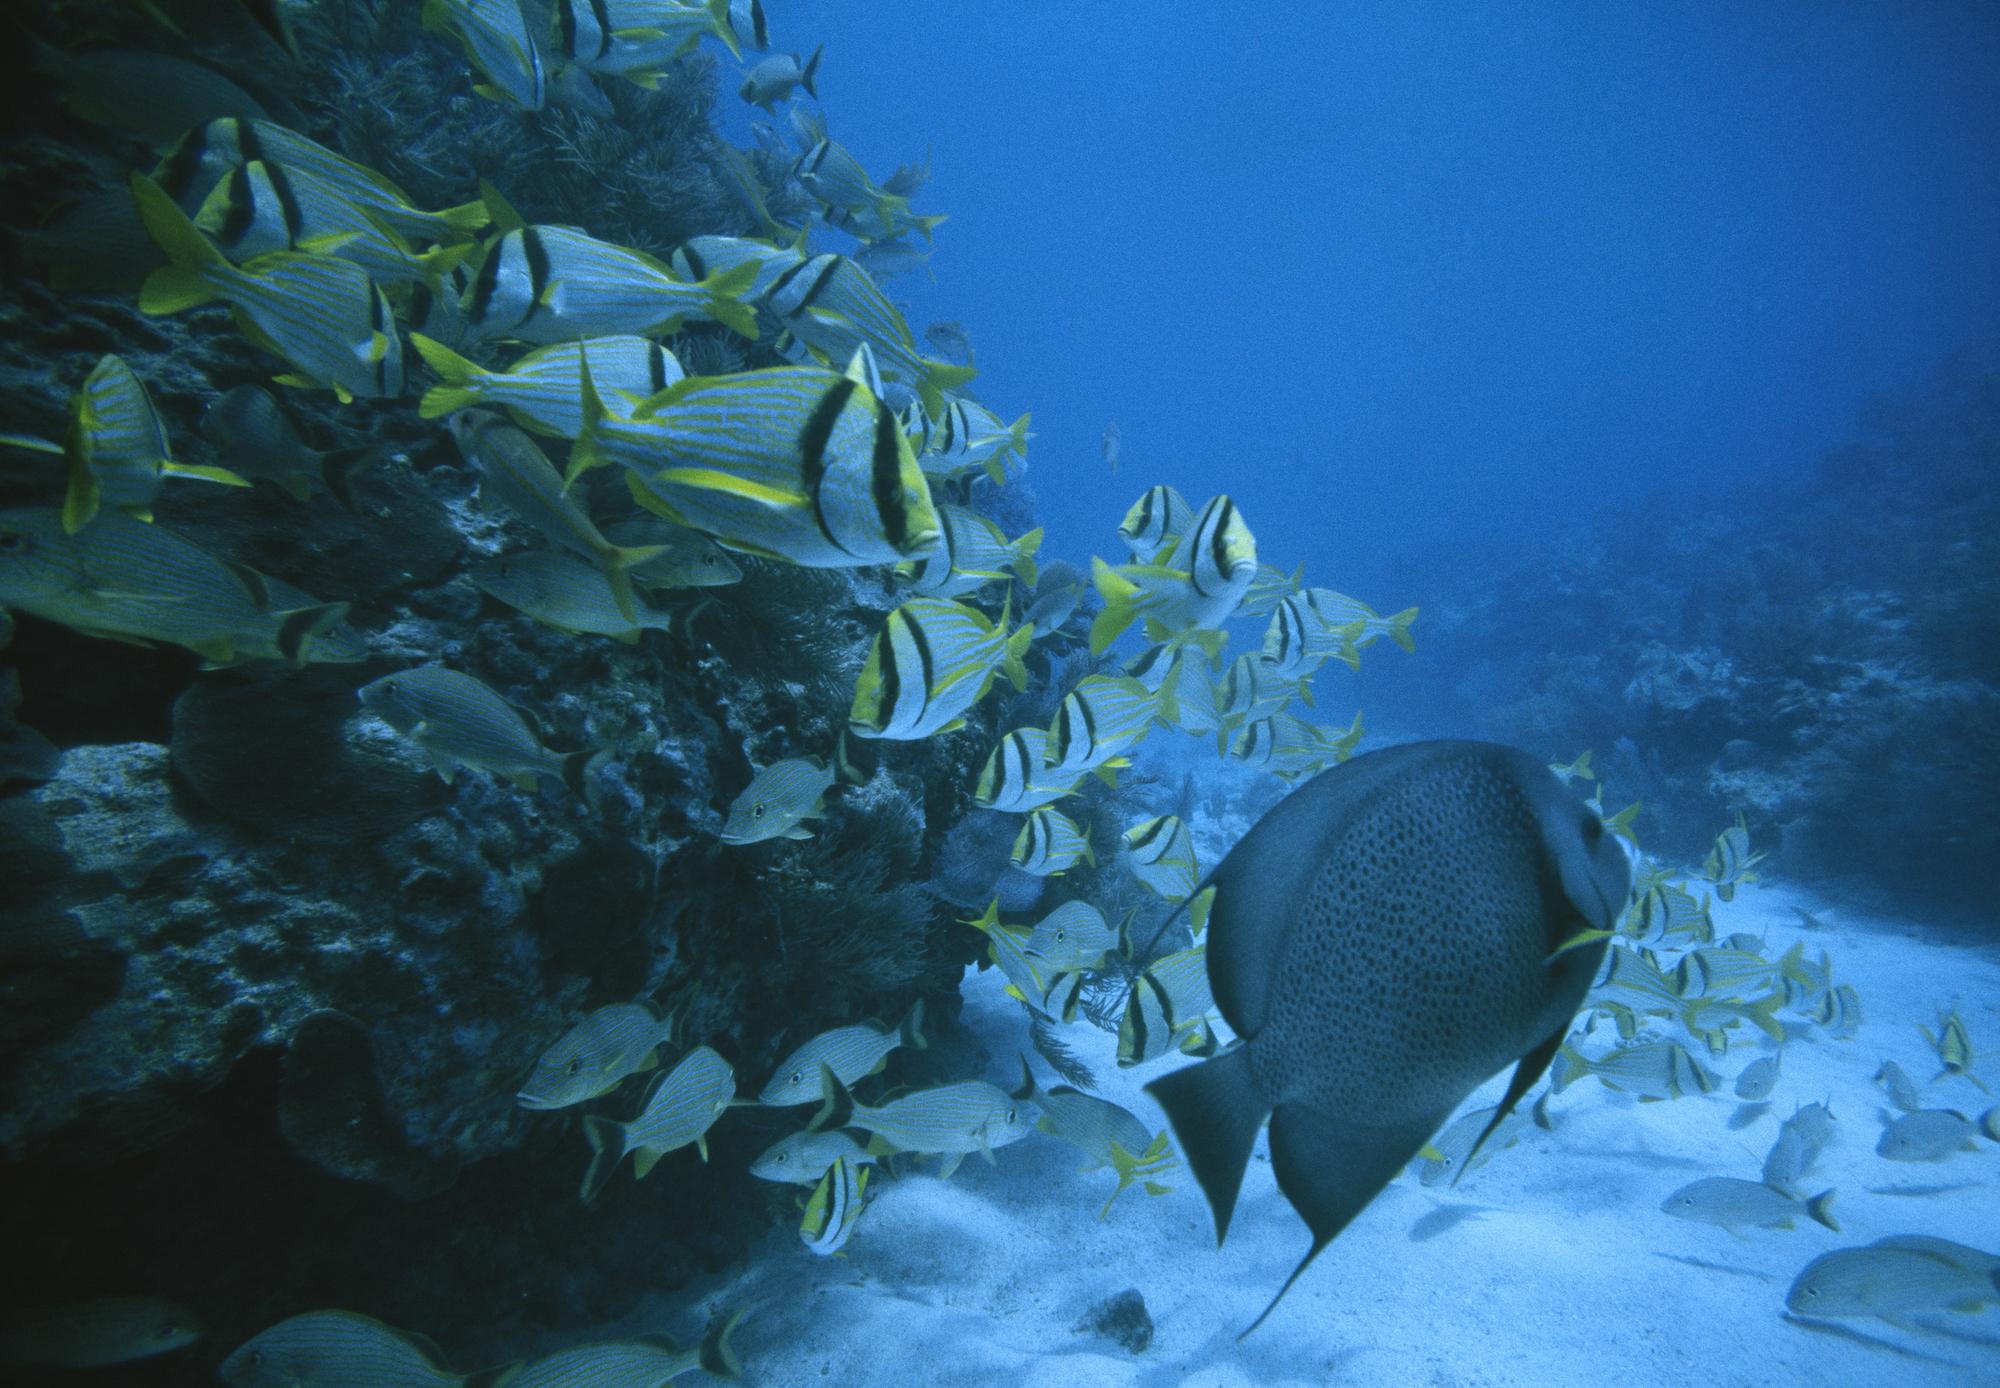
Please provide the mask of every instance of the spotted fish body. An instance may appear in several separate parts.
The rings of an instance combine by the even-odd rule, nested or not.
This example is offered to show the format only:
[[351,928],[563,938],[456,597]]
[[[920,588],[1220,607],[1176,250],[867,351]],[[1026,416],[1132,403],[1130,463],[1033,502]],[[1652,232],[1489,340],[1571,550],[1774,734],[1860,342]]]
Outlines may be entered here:
[[1273,1174],[1312,1232],[1312,1245],[1293,1280],[1415,1154],[1475,1087],[1508,1063],[1520,1061],[1494,1122],[1505,1115],[1546,1069],[1601,962],[1602,942],[1556,952],[1583,928],[1609,929],[1625,904],[1631,877],[1627,852],[1540,762],[1513,748],[1475,742],[1426,742],[1373,752],[1318,775],[1265,816],[1211,874],[1216,896],[1206,946],[1213,995],[1241,1045],[1148,1085],[1165,1107],[1224,1236],[1254,1139],[1268,1113]]

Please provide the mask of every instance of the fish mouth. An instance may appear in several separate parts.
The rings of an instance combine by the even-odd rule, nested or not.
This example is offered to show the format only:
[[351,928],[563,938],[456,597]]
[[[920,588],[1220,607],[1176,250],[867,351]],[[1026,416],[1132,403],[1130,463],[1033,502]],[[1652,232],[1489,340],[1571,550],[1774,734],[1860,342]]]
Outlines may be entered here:
[[539,1096],[533,1095],[525,1091],[517,1092],[516,1099],[517,1106],[524,1109],[539,1111],[549,1111],[560,1106]]

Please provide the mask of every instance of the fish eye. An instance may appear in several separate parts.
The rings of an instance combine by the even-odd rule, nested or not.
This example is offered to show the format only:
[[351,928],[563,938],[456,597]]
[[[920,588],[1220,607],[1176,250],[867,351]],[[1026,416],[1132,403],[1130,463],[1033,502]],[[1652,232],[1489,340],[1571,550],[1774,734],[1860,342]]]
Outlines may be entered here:
[[581,1072],[582,1064],[580,1057],[571,1060],[566,1067],[566,1073],[570,1075],[575,1075]]
[[774,1159],[777,1164],[782,1164],[788,1161],[788,1153],[780,1152]]
[[161,1325],[156,1332],[156,1338],[163,1340],[171,1339],[179,1333],[178,1328],[170,1323]]
[[794,1071],[791,1076],[791,1082],[795,1084],[803,1082],[803,1072]]
[[760,803],[753,807],[753,817],[760,818],[765,814],[766,807]]
[[20,532],[12,531],[0,531],[0,553],[15,553],[25,551],[28,546],[28,541],[26,536]]

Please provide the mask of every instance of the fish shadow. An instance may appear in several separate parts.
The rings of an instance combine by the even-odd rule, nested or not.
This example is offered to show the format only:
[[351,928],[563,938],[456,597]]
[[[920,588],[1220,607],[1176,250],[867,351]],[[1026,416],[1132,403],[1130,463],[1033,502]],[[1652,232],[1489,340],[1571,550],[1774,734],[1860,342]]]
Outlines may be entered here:
[[1682,1170],[1709,1170],[1711,1164],[1699,1159],[1637,1149],[1587,1148],[1568,1148],[1569,1154],[1576,1156],[1626,1162],[1663,1169]]
[[1447,1232],[1460,1224],[1480,1217],[1489,1212],[1489,1207],[1467,1204],[1448,1204],[1438,1206],[1417,1219],[1410,1227],[1408,1237],[1411,1242],[1418,1243],[1426,1242]]
[[1769,1283],[1776,1280],[1773,1275],[1756,1269],[1712,1261],[1690,1256],[1655,1251],[1654,1256],[1704,1270],[1748,1278]]
[[1957,1361],[1932,1354],[1873,1335],[1839,1323],[1797,1316],[1787,1312],[1781,1314],[1781,1319],[1799,1328],[1845,1340],[1867,1347],[1882,1350],[1905,1358],[1952,1367],[1967,1367]]

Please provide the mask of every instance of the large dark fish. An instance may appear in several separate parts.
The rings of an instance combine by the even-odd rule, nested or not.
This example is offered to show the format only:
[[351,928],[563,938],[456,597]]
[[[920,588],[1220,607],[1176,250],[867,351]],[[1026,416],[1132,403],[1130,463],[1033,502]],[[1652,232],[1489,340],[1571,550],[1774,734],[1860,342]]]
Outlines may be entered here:
[[1210,1203],[1222,1241],[1256,1135],[1269,1115],[1272,1166],[1280,1188],[1311,1229],[1313,1244],[1252,1331],[1315,1257],[1410,1160],[1472,1090],[1509,1062],[1520,1062],[1481,1142],[1546,1070],[1602,960],[1603,940],[1561,948],[1585,929],[1609,930],[1626,904],[1632,869],[1622,842],[1537,759],[1509,747],[1473,742],[1424,742],[1373,752],[1317,775],[1262,818],[1208,878],[1216,890],[1206,959],[1214,998],[1242,1044],[1151,1084]]

